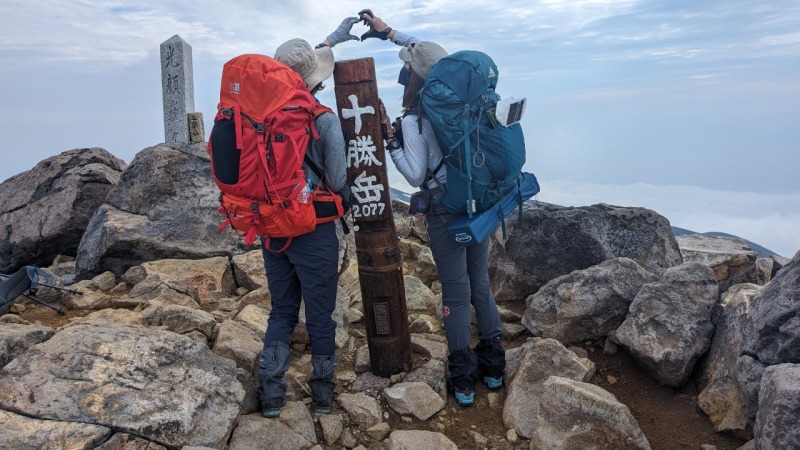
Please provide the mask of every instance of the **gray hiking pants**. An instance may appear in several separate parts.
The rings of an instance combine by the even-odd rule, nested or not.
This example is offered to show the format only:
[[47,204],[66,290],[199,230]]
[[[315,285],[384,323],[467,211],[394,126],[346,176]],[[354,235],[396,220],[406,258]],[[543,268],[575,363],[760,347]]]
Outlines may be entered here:
[[427,214],[427,228],[430,239],[430,246],[437,268],[442,288],[443,318],[449,351],[453,352],[471,348],[471,332],[470,325],[471,317],[470,304],[475,308],[480,340],[490,340],[502,334],[502,328],[494,297],[491,291],[488,271],[489,243],[488,239],[482,244],[464,248],[455,242],[448,232],[449,225],[460,216],[449,214],[432,215]]

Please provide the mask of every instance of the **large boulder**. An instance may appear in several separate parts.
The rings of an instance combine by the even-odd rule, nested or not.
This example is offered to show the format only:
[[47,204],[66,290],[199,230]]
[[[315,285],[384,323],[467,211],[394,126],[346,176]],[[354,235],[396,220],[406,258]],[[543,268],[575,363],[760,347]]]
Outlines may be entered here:
[[0,423],[4,429],[0,436],[0,448],[7,449],[84,449],[95,448],[109,437],[112,433],[110,429],[102,426],[81,423],[44,420],[27,417],[6,411],[0,410]]
[[185,144],[169,143],[147,148],[138,153],[108,197],[92,218],[78,249],[76,265],[80,277],[85,278],[104,270],[110,270],[119,276],[130,267],[144,262],[168,258],[197,259],[230,254],[237,246],[238,236],[232,232],[218,233],[217,229],[223,218],[218,212],[218,190],[211,177],[209,159],[203,143]]
[[451,440],[441,433],[424,430],[395,430],[389,436],[389,450],[457,450],[458,448]]
[[55,332],[52,328],[33,324],[4,323],[0,322],[0,367],[4,366],[13,359],[21,354],[30,347],[51,338]]
[[418,277],[405,275],[404,280],[405,297],[408,312],[417,313],[425,313],[435,315],[437,312],[437,297]]
[[522,354],[517,369],[509,381],[503,411],[503,421],[506,427],[514,429],[519,436],[530,438],[538,427],[538,418],[542,393],[545,381],[551,376],[557,376],[587,382],[591,379],[595,371],[595,365],[588,359],[579,357],[554,339],[533,338],[523,346]]
[[102,205],[108,193],[119,180],[127,164],[101,148],[86,148],[67,151],[38,163],[33,169],[9,178],[0,185],[0,272],[9,273],[25,265],[48,266],[58,254],[76,255],[80,241],[96,209]]
[[535,293],[549,281],[576,270],[585,269],[615,257],[626,257],[632,259],[648,271],[660,275],[668,268],[682,263],[680,252],[667,219],[652,210],[599,204],[585,207],[560,207],[552,205],[524,206],[521,227],[515,215],[506,221],[509,231],[507,240],[502,242],[500,230],[491,236],[490,274],[492,286],[499,301],[524,299]]
[[212,337],[216,323],[214,316],[210,313],[201,310],[179,305],[154,305],[145,309],[141,312],[141,316],[147,325],[154,326],[163,326],[167,329],[175,333],[182,334],[189,334],[197,331],[207,338]]
[[[95,447],[95,450],[169,450],[165,447],[127,433],[117,433],[99,446]],[[181,450],[202,450],[197,447],[193,448],[188,446]]]
[[140,277],[144,277],[141,283],[137,283],[134,293],[139,290],[140,285],[149,285],[154,278],[158,281],[154,285],[163,284],[174,286],[187,286],[187,292],[196,293],[198,302],[202,307],[217,303],[222,299],[233,295],[237,287],[232,268],[227,257],[214,257],[196,260],[180,259],[169,259],[147,262],[139,266],[141,271]]
[[285,419],[283,412],[278,419],[268,419],[259,414],[244,415],[239,417],[237,426],[233,433],[228,450],[248,450],[256,448],[265,448],[288,450],[302,450],[311,448],[313,444],[304,435],[293,428],[294,423]]
[[741,400],[745,415],[749,425],[754,425],[758,408],[759,393],[762,377],[765,371],[768,366],[747,355],[742,355],[737,359],[735,368],[736,380],[739,387]]
[[232,260],[232,265],[238,286],[243,287],[251,291],[267,286],[267,281],[262,251],[260,250],[253,250],[243,254],[233,256]]
[[610,393],[595,385],[553,376],[546,380],[541,391],[538,426],[531,438],[530,448],[543,450],[592,449],[629,449],[650,450],[649,442],[627,406],[621,403]]
[[688,379],[696,362],[708,350],[714,329],[711,319],[719,295],[717,281],[712,271],[708,266],[695,262],[668,269],[658,282],[646,284],[642,287],[630,307],[629,314],[620,327],[609,335],[613,340],[627,348],[633,357],[655,378],[662,384],[675,387],[682,386]]
[[247,326],[234,320],[227,320],[218,325],[213,352],[216,354],[234,361],[237,366],[251,372],[256,365],[259,356],[263,348],[263,338]]
[[690,234],[676,237],[684,262],[700,262],[710,267],[718,281],[720,293],[724,292],[732,285],[744,283],[757,283],[758,279],[756,269],[757,252],[752,251],[744,239],[732,237],[713,236],[701,234]]
[[768,258],[772,260],[772,271],[770,275],[770,279],[774,278],[775,276],[780,270],[791,262],[791,259],[777,255],[772,255]]
[[381,422],[383,417],[381,406],[375,398],[363,393],[350,394],[349,392],[338,395],[337,400],[340,405],[350,416],[351,420],[361,428],[366,429]]
[[384,388],[383,395],[390,407],[398,413],[402,415],[412,415],[423,422],[446,406],[446,401],[442,398],[427,384],[423,382],[402,382],[385,389]]
[[644,284],[657,281],[659,277],[649,272],[629,258],[614,258],[584,270],[578,270],[550,281],[535,294],[527,298],[522,323],[534,336],[549,337],[565,343],[581,342],[605,337],[607,333],[617,328],[626,317],[629,307],[636,295]]
[[707,414],[717,432],[734,432],[739,433],[747,429],[748,421],[741,398],[740,388],[737,379],[736,365],[741,349],[744,332],[753,299],[760,287],[754,284],[741,284],[730,287],[721,301],[722,313],[717,322],[709,351],[699,365],[700,369],[698,406]]
[[232,429],[245,393],[236,376],[236,370],[233,363],[212,353],[207,346],[175,333],[136,326],[112,324],[106,321],[86,322],[61,330],[54,338],[31,348],[0,370],[0,407],[33,418],[99,425],[135,435],[169,447],[191,445],[218,448],[224,446]]
[[758,412],[754,430],[757,450],[771,450],[794,449],[800,448],[800,428],[797,421],[800,417],[800,364],[780,364],[768,367],[763,375],[760,389]]
[[781,269],[770,283],[765,286],[753,297],[743,336],[741,355],[737,361],[737,381],[741,390],[743,403],[748,420],[752,423],[755,418],[759,403],[759,395],[762,375],[769,366],[786,363],[793,364],[800,364],[800,259],[796,256],[792,261]]
[[743,353],[752,356],[761,362],[768,365],[784,363],[800,364],[800,259],[796,259],[779,271],[773,280],[760,291],[757,297],[753,299],[753,306],[745,332],[743,347]]

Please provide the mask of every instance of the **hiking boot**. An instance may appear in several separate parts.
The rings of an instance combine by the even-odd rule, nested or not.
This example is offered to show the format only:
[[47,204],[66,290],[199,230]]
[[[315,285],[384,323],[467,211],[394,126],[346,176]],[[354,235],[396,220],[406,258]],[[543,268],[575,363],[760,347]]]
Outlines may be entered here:
[[474,402],[474,389],[465,388],[461,388],[453,386],[454,395],[457,403],[461,406],[464,407],[472,406]]
[[496,390],[502,388],[504,383],[502,376],[498,377],[483,376],[483,380],[489,390]]
[[336,355],[312,355],[312,373],[308,380],[308,384],[311,390],[312,396],[312,402],[315,413],[324,414],[330,413],[331,409],[331,404],[334,396],[335,382],[333,377],[336,364]]
[[454,393],[457,403],[461,406],[471,406],[474,402],[474,390],[478,375],[476,355],[471,348],[451,352],[448,358],[448,381]]
[[285,397],[275,397],[262,400],[262,413],[264,417],[270,418],[279,417],[281,409],[285,404]]
[[312,404],[314,412],[318,414],[329,414],[331,411],[331,407],[330,402],[319,401],[313,401],[312,399]]
[[501,335],[491,339],[479,341],[478,345],[474,348],[474,352],[477,358],[478,368],[484,382],[490,390],[496,390],[502,388],[504,383],[503,377],[505,366],[505,351],[501,344]]

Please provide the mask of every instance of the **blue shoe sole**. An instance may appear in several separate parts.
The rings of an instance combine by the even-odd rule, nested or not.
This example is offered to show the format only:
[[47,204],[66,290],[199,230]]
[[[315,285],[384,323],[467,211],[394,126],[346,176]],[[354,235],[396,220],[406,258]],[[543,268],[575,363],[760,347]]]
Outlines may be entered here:
[[331,408],[329,407],[314,407],[314,412],[318,414],[328,414],[331,412]]
[[262,411],[263,416],[267,418],[270,418],[279,417],[281,412],[280,408],[276,408],[278,409],[266,409]]
[[461,406],[469,406],[473,405],[474,401],[474,392],[467,394],[463,392],[454,392],[457,403]]
[[503,378],[501,377],[496,378],[494,377],[484,376],[483,379],[484,382],[490,390],[495,390],[499,389],[503,387]]

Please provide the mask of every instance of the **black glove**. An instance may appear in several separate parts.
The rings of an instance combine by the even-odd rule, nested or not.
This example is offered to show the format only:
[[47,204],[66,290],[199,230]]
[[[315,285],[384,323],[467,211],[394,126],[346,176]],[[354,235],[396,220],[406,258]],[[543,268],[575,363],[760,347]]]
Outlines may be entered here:
[[370,30],[361,36],[362,41],[369,38],[378,38],[382,40],[387,40],[389,34],[393,29],[383,22],[380,18],[375,16],[370,9],[365,9],[359,12],[359,19],[363,21],[364,24],[369,26]]
[[397,129],[399,125],[398,121],[391,123],[385,108],[384,104],[380,98],[379,101],[379,108],[381,127],[383,138],[386,143],[386,149],[390,151],[403,147],[401,141],[397,139]]
[[[402,115],[401,117],[397,117],[395,121],[391,125],[393,130],[394,136],[394,140],[397,146],[396,148],[400,148],[404,146],[404,142],[402,128]],[[392,150],[394,149],[389,149]]]

